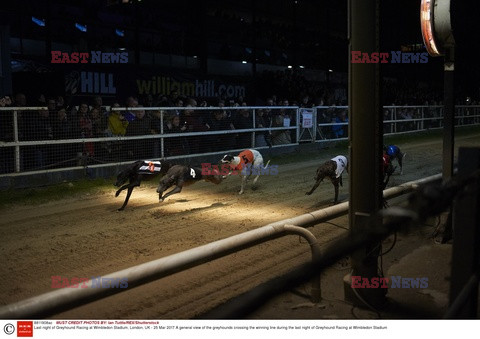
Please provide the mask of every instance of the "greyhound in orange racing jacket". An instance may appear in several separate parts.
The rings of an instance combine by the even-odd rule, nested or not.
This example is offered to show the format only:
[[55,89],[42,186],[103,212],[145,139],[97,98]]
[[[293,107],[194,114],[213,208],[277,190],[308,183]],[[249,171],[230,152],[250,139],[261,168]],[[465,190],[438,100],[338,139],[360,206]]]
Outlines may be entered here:
[[[241,188],[238,194],[243,194],[246,183],[248,179],[252,174],[253,171],[250,169],[266,169],[270,161],[269,160],[265,166],[263,166],[263,159],[262,155],[257,151],[252,149],[248,149],[241,152],[238,156],[226,155],[222,158],[221,163],[229,165],[230,169],[229,175],[233,173],[240,173],[242,176],[242,181]],[[253,181],[254,186],[258,179],[260,174],[258,174]]]

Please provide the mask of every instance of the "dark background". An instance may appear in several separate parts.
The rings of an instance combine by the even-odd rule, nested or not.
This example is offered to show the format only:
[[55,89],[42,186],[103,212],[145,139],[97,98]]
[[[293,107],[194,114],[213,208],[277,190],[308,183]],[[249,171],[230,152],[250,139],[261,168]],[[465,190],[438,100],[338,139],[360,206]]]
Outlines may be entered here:
[[[63,84],[57,84],[56,80],[63,71],[50,65],[50,51],[59,47],[67,51],[119,51],[124,49],[130,52],[130,62],[140,67],[159,68],[163,65],[144,65],[140,57],[141,52],[191,57],[197,57],[198,65],[188,71],[205,76],[213,72],[206,64],[209,59],[236,61],[246,60],[252,67],[251,77],[256,78],[256,89],[263,97],[272,94],[262,87],[262,74],[256,70],[259,63],[285,68],[285,72],[295,72],[301,76],[306,69],[347,73],[349,61],[347,27],[347,0],[252,0],[196,1],[180,0],[172,1],[154,0],[132,1],[128,3],[110,0],[69,0],[65,1],[49,0],[30,1],[21,0],[2,3],[0,13],[1,24],[9,26],[11,37],[18,40],[12,47],[12,60],[23,62],[18,71],[36,72],[38,75],[21,75],[14,69],[14,92],[21,90],[29,83],[55,94],[61,92]],[[478,40],[478,4],[474,1],[452,1],[457,44],[456,57],[456,82],[457,102],[462,102],[468,95],[478,100],[480,96],[479,85]],[[381,51],[389,52],[398,50],[424,52],[419,16],[420,0],[381,0]],[[428,64],[382,64],[382,77],[395,80],[402,91],[416,90],[420,83],[438,94],[435,99],[440,100],[443,84],[443,59],[429,57]],[[84,33],[73,27],[76,22],[87,25],[88,31]],[[45,28],[32,22],[32,16],[46,20]],[[115,28],[124,31],[124,38],[115,34]],[[23,66],[26,60],[30,68]],[[294,66],[288,71],[287,65]]]

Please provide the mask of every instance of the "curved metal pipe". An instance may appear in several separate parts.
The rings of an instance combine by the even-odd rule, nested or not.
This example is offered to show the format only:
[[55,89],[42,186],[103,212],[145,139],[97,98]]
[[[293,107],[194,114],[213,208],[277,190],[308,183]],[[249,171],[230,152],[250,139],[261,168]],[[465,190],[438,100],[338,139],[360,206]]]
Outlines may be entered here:
[[[312,260],[314,262],[320,258],[321,254],[320,246],[315,236],[309,231],[304,228],[298,226],[292,225],[284,225],[284,228],[287,233],[297,234],[304,237],[309,243],[311,249],[312,255]],[[321,298],[321,277],[320,273],[313,278],[312,282],[311,293],[312,301],[316,303],[320,302]]]

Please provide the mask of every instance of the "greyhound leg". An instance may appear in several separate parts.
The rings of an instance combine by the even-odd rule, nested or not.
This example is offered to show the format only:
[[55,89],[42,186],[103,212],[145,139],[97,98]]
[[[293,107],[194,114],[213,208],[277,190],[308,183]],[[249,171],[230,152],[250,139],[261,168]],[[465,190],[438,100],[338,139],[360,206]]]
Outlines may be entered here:
[[124,202],[121,208],[118,209],[118,211],[123,211],[126,206],[128,202],[132,192],[135,186],[131,186],[129,187],[128,188],[128,189],[126,197]]
[[334,205],[338,203],[338,199],[339,187],[339,182],[337,181],[333,182],[332,182],[334,186],[335,192],[334,201]]
[[257,174],[254,180],[253,181],[253,185],[255,185],[259,177],[262,172],[262,169],[266,169],[270,161],[267,162],[267,165],[263,166],[263,157],[260,161],[260,158],[259,161],[255,161],[253,165],[251,170],[252,170],[254,174]]
[[126,184],[124,185],[116,191],[115,196],[115,197],[119,197],[118,196],[121,192],[122,191],[125,189],[130,188],[132,184],[130,183],[128,184]]
[[159,193],[159,201],[163,201],[165,197],[162,197],[164,191],[165,191],[172,186],[168,184],[160,184],[157,189],[156,192]]
[[163,201],[168,197],[171,195],[178,193],[180,193],[182,189],[182,187],[177,185],[174,189],[167,193],[161,199]]
[[400,174],[403,175],[403,158],[405,157],[406,153],[400,153],[399,158],[398,156],[398,161],[400,168]]
[[246,186],[247,176],[245,175],[243,175],[242,178],[241,188],[239,192],[239,194],[243,194],[244,192],[245,184]]
[[317,181],[314,185],[310,191],[305,193],[306,195],[310,195],[314,192],[321,182],[321,180],[317,180]]
[[168,189],[171,185],[168,185],[168,183],[164,183],[160,182],[158,187],[157,188],[156,192],[159,193],[159,200],[162,201],[163,201],[162,196],[164,191]]

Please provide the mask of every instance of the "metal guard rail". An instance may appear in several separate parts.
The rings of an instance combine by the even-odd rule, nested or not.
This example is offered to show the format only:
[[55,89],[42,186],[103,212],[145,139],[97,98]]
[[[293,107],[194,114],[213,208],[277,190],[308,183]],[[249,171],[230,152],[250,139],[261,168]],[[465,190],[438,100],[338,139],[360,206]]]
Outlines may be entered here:
[[[313,262],[326,255],[320,256],[314,237],[291,225],[309,227],[344,214],[348,211],[348,201],[340,204],[288,219],[278,221],[256,229],[162,258],[109,274],[103,275],[103,277],[114,278],[128,278],[128,289],[83,288],[75,289],[64,288],[50,292],[12,304],[0,307],[0,319],[42,318],[136,287],[169,275],[224,256],[269,240],[274,239],[289,233],[295,233],[306,237],[312,247]],[[384,191],[384,199],[390,199],[415,190],[419,185],[440,180],[441,174],[402,184],[399,186],[390,188]],[[320,286],[314,281],[312,290],[314,299],[320,299]],[[92,280],[88,280],[87,285],[92,286]]]

